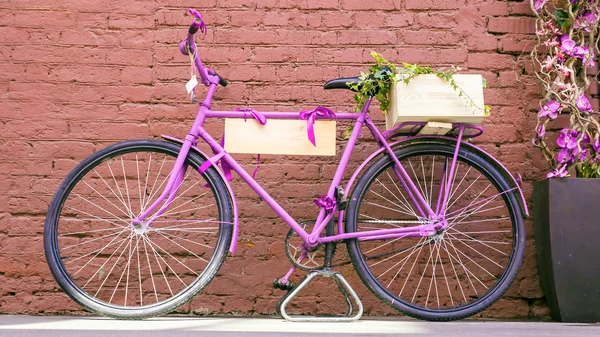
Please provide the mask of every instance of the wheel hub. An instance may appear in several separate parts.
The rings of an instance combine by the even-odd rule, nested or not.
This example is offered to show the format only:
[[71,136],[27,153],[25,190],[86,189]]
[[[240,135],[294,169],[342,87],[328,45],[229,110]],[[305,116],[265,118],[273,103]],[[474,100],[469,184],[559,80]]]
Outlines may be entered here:
[[132,222],[131,225],[133,231],[138,235],[142,235],[149,231],[150,230],[149,223],[145,221],[143,221],[142,223],[136,224]]

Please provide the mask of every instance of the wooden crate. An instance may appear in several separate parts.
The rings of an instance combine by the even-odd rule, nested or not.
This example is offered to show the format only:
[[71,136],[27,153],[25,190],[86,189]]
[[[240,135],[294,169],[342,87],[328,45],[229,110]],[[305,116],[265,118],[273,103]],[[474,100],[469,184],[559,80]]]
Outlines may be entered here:
[[392,87],[390,94],[390,104],[386,118],[386,128],[390,129],[404,122],[431,122],[454,123],[480,124],[484,117],[483,80],[481,75],[469,74],[458,74],[453,76],[456,83],[473,101],[476,107],[469,106],[465,97],[459,97],[457,92],[444,80],[432,74],[416,76],[408,85],[401,82]]
[[316,147],[308,140],[307,131],[307,120],[283,120],[269,119],[264,127],[250,117],[245,121],[241,119],[225,119],[225,150],[230,153],[261,154],[302,155],[325,156],[334,156],[336,151],[336,121],[315,121],[314,130],[316,142]]

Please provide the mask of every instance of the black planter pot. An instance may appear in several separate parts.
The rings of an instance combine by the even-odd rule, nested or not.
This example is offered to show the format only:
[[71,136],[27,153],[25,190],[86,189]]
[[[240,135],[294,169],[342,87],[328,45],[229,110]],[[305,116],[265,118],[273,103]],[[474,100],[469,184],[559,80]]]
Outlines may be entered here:
[[600,322],[600,179],[562,178],[564,179],[549,179],[534,183],[534,217],[535,241],[541,285],[551,310],[553,319],[566,322]]

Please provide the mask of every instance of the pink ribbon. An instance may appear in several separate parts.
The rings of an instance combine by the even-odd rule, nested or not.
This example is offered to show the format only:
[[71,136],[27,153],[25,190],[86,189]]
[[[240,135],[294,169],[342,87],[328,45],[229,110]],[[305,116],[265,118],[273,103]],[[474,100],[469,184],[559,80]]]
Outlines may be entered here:
[[307,120],[307,128],[308,138],[311,143],[316,147],[316,141],[314,131],[314,124],[318,116],[327,117],[333,117],[335,120],[336,116],[335,113],[330,109],[326,108],[322,106],[319,106],[314,109],[310,111],[301,111],[299,115],[300,119]]
[[245,122],[247,118],[247,113],[251,113],[250,114],[258,123],[262,125],[266,125],[267,121],[266,117],[261,113],[251,108],[245,107],[243,108],[237,108],[233,111],[244,112],[244,118]]
[[[266,117],[261,113],[251,108],[245,107],[243,108],[237,108],[233,111],[237,111],[244,112],[244,120],[246,121],[248,116],[247,115],[248,112],[258,123],[262,125],[266,125],[267,121]],[[256,166],[252,174],[252,178],[255,178],[256,174],[258,173],[260,161],[260,154],[257,154],[257,161]]]
[[[206,161],[199,169],[199,172],[202,173],[208,169],[212,165],[221,165],[222,171],[224,176],[227,181],[232,181],[231,167],[221,159],[225,152],[218,153],[214,152],[215,156]],[[236,108],[234,111],[244,112],[244,119],[246,122],[247,116],[248,112],[259,124],[264,125],[267,123],[266,117],[262,114],[250,108],[245,107],[243,108]],[[260,154],[257,154],[257,163],[255,168],[252,174],[252,178],[255,178],[259,168],[260,160]],[[220,142],[220,146],[224,148],[225,138],[225,134],[224,132]],[[209,187],[208,184],[204,187]]]
[[193,25],[197,28],[198,28],[205,36],[207,31],[207,27],[203,20],[203,19],[202,15],[196,10],[192,8],[188,9],[188,13],[195,17],[197,19],[191,24]]

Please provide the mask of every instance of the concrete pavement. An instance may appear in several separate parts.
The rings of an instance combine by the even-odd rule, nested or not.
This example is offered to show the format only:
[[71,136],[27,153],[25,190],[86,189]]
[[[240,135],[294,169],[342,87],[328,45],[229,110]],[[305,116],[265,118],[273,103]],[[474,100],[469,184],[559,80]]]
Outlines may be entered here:
[[548,322],[510,322],[471,320],[441,323],[428,322],[404,318],[366,318],[354,323],[293,323],[277,318],[183,317],[172,316],[141,321],[124,321],[95,317],[51,316],[28,316],[0,315],[0,337],[47,337],[129,337],[140,336],[147,337],[180,336],[191,337],[218,336],[222,337],[237,336],[249,337],[260,336],[268,337],[333,336],[432,336],[457,337],[487,336],[500,337],[545,337],[549,336],[572,337],[600,337],[600,324],[572,324]]

